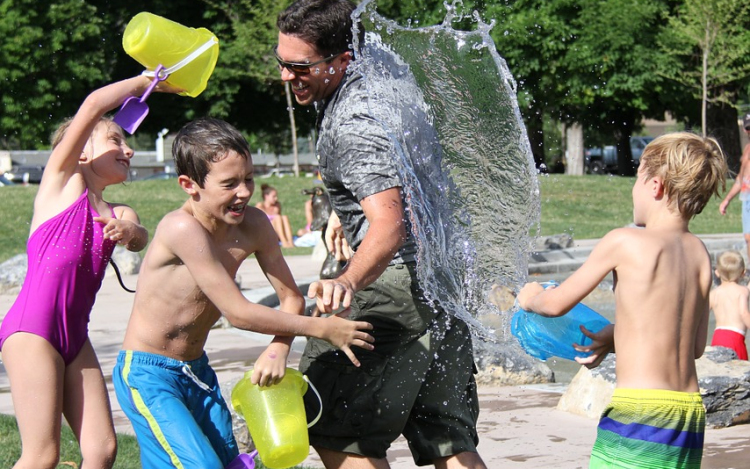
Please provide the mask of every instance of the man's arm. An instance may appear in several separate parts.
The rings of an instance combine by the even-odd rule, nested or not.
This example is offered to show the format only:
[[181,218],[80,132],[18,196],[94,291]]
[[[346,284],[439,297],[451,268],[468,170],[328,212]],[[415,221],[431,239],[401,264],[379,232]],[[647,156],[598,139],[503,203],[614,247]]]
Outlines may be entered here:
[[341,307],[349,307],[354,293],[365,287],[377,279],[384,271],[406,238],[406,229],[404,225],[404,211],[401,198],[401,188],[394,187],[364,198],[360,203],[369,224],[368,231],[359,247],[339,277],[335,279],[317,281],[310,285],[308,297],[317,297],[318,309],[322,312],[329,313]]

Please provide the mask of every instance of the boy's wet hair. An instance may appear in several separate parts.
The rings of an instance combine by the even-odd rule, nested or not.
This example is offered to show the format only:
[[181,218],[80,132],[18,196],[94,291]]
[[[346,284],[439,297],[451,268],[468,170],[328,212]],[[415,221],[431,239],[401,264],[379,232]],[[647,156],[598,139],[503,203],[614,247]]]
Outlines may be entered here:
[[281,33],[299,38],[308,43],[314,45],[318,53],[325,57],[337,54],[352,49],[352,20],[351,15],[357,6],[348,0],[298,0],[278,15],[277,26]]
[[718,257],[716,263],[716,269],[718,274],[722,281],[726,281],[735,282],[745,273],[745,265],[744,260],[739,251],[733,250],[729,250],[721,253]]
[[212,163],[222,160],[231,150],[246,159],[250,159],[250,150],[247,141],[235,127],[222,120],[205,116],[188,123],[180,130],[173,143],[172,151],[177,173],[181,175],[185,175],[195,182],[202,188]]
[[712,196],[718,195],[726,189],[725,179],[728,171],[725,157],[717,141],[710,137],[702,137],[689,132],[676,132],[660,136],[647,145],[642,155],[640,165],[648,179],[657,175],[663,182],[665,195],[671,206],[675,207],[684,218],[689,220],[701,212]]

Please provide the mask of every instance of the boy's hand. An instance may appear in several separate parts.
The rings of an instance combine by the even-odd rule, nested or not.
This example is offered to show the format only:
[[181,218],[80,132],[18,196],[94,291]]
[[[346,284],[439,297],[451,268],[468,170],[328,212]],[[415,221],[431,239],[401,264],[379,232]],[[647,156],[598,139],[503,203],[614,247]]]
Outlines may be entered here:
[[520,307],[521,308],[528,311],[532,311],[531,304],[531,300],[536,296],[544,291],[544,287],[540,284],[536,282],[528,283],[522,288],[517,297],[517,301]]
[[323,338],[330,343],[344,352],[353,364],[359,368],[360,362],[356,357],[350,347],[354,346],[369,350],[373,350],[374,337],[362,330],[372,330],[373,326],[369,323],[361,321],[352,321],[344,319],[339,315],[350,314],[348,309],[340,313],[333,315],[325,319],[326,323],[326,333]]
[[592,343],[588,346],[582,346],[578,344],[574,344],[574,348],[578,351],[583,352],[592,352],[589,356],[584,358],[578,357],[575,358],[576,362],[590,369],[598,366],[610,352],[614,352],[614,324],[609,324],[597,333],[593,333],[581,325],[580,330],[588,337],[592,339]]
[[286,366],[289,347],[284,344],[279,344],[271,343],[261,355],[259,356],[254,365],[251,377],[251,382],[260,386],[268,386],[279,383],[285,375]]

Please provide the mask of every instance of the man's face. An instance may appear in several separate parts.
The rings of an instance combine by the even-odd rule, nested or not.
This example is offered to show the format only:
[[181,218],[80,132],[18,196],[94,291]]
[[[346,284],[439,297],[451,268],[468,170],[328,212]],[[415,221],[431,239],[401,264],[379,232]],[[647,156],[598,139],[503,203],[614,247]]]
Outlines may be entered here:
[[351,52],[347,52],[334,56],[328,60],[323,60],[328,58],[321,55],[312,44],[294,36],[279,33],[279,38],[276,53],[278,58],[282,61],[297,64],[311,64],[322,61],[308,68],[304,71],[295,72],[287,66],[280,66],[281,77],[283,81],[289,82],[297,102],[301,105],[310,105],[330,96],[335,91],[342,79],[351,58]]

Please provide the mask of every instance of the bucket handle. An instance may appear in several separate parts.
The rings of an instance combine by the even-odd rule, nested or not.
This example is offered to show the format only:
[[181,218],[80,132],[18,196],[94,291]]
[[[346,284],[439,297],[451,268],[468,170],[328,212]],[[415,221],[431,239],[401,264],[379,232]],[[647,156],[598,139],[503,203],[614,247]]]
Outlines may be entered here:
[[307,382],[309,386],[314,392],[320,403],[318,415],[314,418],[312,422],[307,425],[308,429],[314,425],[318,422],[322,415],[323,407],[322,403],[322,399],[319,393],[316,388],[309,379],[306,375],[303,375],[303,379]]
[[[176,64],[166,68],[163,72],[166,77],[184,67],[197,58],[214,45],[218,44],[218,40],[214,35],[206,42]],[[151,77],[155,76],[157,72],[148,70],[145,70],[142,75]]]

